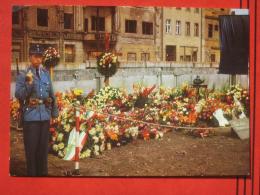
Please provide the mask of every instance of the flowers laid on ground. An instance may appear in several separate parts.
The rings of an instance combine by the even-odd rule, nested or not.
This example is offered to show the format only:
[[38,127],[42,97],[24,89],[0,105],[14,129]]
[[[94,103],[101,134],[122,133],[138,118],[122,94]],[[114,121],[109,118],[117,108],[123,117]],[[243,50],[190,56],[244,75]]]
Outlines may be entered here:
[[241,112],[245,113],[246,116],[249,116],[249,107],[250,109],[249,102],[249,95],[248,90],[244,89],[239,85],[233,85],[231,86],[223,89],[223,90],[220,96],[220,98],[221,100],[229,105],[231,105],[235,106],[234,113],[237,115],[241,114]]
[[156,85],[154,85],[151,87],[145,87],[139,84],[137,84],[133,86],[134,90],[134,93],[132,97],[133,97],[134,102],[134,106],[137,107],[142,108],[147,104],[150,99],[150,97],[149,97],[153,90],[155,89]]
[[94,109],[102,109],[109,106],[111,110],[112,109],[115,110],[126,108],[130,106],[131,106],[129,101],[128,101],[126,93],[119,89],[110,87],[111,86],[107,86],[107,87],[102,88],[98,93],[91,98],[86,99],[85,104],[86,107]]
[[[93,91],[86,95],[82,89],[76,89],[64,92],[57,92],[56,94],[58,107],[60,111],[59,117],[52,122],[50,131],[52,135],[52,151],[60,157],[69,159],[69,155],[72,147],[68,140],[72,139],[76,124],[75,119],[75,106],[80,110],[80,133],[82,140],[82,145],[80,158],[99,155],[105,150],[109,150],[113,147],[118,147],[139,138],[146,140],[162,138],[164,133],[170,130],[182,127],[200,127],[190,133],[202,137],[208,136],[211,132],[207,127],[218,126],[214,113],[218,110],[222,110],[225,117],[229,120],[236,116],[234,113],[238,108],[238,102],[242,105],[243,111],[249,113],[249,96],[247,91],[238,86],[232,86],[221,91],[213,90],[210,91],[207,99],[203,98],[197,102],[196,94],[196,90],[189,85],[185,84],[178,88],[167,88],[161,87],[157,89],[156,86],[145,87],[139,84],[134,85],[134,93],[128,94],[122,89],[115,88],[108,86],[103,88],[96,93]],[[12,100],[11,105],[11,114],[12,118],[16,119],[16,115],[19,105],[16,100]]]

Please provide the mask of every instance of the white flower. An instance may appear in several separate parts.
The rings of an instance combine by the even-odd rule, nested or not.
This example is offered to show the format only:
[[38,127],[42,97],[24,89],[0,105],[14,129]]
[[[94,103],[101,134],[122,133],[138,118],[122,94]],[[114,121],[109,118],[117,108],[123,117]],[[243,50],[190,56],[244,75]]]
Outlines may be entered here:
[[94,147],[94,151],[99,151],[99,146],[95,144]]
[[58,145],[56,144],[55,143],[52,147],[53,150],[57,152],[59,149]]
[[102,132],[99,136],[100,139],[103,140],[105,139],[105,137],[103,133]]
[[69,132],[70,130],[70,125],[69,124],[65,124],[64,126],[64,130],[65,132]]
[[63,144],[65,143],[60,143],[59,142],[58,147],[60,150],[63,149],[65,145]]
[[60,142],[63,140],[63,135],[64,137],[63,133],[59,133],[57,137],[57,141]]
[[96,132],[95,128],[91,128],[91,130],[89,132],[90,135],[95,135],[96,133]]
[[92,137],[92,138],[94,141],[94,143],[98,143],[99,142],[99,138],[95,136]]
[[59,157],[62,158],[64,157],[64,153],[61,151],[59,151],[58,154]]
[[105,150],[105,145],[103,144],[100,145],[100,150],[101,152]]
[[158,134],[160,138],[162,138],[164,134],[162,134],[164,133],[159,131]]

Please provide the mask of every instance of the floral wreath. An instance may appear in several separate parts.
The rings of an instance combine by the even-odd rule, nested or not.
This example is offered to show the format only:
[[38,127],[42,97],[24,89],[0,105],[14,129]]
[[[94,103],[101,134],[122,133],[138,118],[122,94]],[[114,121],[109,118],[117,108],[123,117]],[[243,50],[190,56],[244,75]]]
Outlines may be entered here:
[[43,53],[43,65],[47,68],[53,67],[57,65],[60,59],[60,55],[57,50],[53,47],[48,47]]
[[97,62],[97,68],[98,72],[104,76],[109,77],[113,76],[117,71],[119,66],[119,63],[118,58],[115,54],[108,52],[107,53],[103,53],[98,57]]

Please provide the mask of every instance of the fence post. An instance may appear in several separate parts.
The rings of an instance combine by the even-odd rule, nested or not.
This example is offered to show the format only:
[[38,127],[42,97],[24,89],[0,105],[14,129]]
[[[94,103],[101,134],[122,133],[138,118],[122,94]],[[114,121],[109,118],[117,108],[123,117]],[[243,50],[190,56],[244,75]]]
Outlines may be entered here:
[[101,88],[101,79],[100,75],[96,74],[95,76],[96,80],[96,91],[98,92]]
[[162,81],[162,69],[161,67],[158,73],[157,71],[157,79],[158,87],[161,88],[159,87],[163,84]]

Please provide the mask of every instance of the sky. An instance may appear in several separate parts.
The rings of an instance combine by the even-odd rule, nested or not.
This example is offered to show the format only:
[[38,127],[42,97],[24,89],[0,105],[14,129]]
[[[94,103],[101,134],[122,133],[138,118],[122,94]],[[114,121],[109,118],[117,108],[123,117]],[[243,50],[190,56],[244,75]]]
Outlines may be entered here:
[[248,9],[231,9],[231,11],[235,11],[235,14],[238,15],[248,15],[249,11]]

